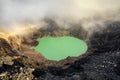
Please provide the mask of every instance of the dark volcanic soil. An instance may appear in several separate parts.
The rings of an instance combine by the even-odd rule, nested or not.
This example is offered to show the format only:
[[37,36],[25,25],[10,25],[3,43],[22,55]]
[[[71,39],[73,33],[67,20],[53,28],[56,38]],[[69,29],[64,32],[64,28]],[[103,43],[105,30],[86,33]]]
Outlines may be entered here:
[[[89,44],[90,44],[88,52],[84,55],[77,58],[69,58],[66,60],[65,60],[58,62],[46,61],[42,62],[38,62],[29,57],[21,56],[14,51],[11,47],[7,47],[7,48],[3,46],[1,41],[0,44],[0,67],[0,80],[120,80],[120,46],[119,48],[120,40],[120,22],[112,22],[114,23],[112,23],[105,25],[108,27],[100,32],[93,33],[95,34],[90,38]],[[15,53],[16,53],[16,55],[12,54]],[[13,55],[8,55],[11,54]],[[59,65],[61,64],[62,66]]]

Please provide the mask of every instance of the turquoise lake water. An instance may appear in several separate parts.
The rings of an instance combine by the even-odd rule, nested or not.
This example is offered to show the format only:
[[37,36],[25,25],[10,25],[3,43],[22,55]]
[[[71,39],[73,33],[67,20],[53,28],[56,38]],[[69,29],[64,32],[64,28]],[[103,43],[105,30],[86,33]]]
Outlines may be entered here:
[[57,61],[67,58],[69,56],[78,56],[84,54],[87,50],[88,48],[85,42],[77,38],[72,37],[68,36],[63,36],[65,37],[46,37],[40,38],[38,39],[39,43],[39,45],[35,47],[35,50],[41,53],[42,53],[43,56],[46,56],[44,57],[50,60],[54,60]]

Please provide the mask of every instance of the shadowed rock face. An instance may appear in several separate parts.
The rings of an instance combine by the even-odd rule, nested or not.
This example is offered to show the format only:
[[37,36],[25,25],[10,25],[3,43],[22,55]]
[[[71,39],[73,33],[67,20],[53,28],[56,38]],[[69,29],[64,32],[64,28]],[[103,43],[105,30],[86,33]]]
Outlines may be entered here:
[[8,55],[12,56],[17,55],[17,53],[14,49],[13,51],[12,45],[11,47],[10,45],[5,39],[1,38],[0,39],[0,55]]
[[6,40],[2,38],[0,38],[0,48],[6,48],[11,49],[12,48]]

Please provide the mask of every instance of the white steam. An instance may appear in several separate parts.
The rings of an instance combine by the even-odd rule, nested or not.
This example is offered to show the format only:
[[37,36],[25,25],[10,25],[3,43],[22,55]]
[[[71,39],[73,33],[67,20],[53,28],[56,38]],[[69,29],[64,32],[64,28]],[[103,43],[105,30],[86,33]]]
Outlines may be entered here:
[[[120,18],[120,10],[119,12],[120,6],[120,0],[0,0],[0,21],[1,29],[3,28],[8,29],[11,25],[13,28],[15,24],[16,25],[21,24],[27,24],[25,23],[32,24],[39,24],[39,26],[41,27],[44,25],[40,25],[40,24],[44,22],[43,19],[47,17],[55,19],[59,26],[64,28],[65,27],[69,28],[71,27],[70,24],[81,23],[83,27],[87,30],[93,30],[95,26],[96,28],[98,24],[99,26],[103,25],[104,22],[108,20],[119,20]],[[14,27],[20,28],[22,27],[20,26],[16,26]]]

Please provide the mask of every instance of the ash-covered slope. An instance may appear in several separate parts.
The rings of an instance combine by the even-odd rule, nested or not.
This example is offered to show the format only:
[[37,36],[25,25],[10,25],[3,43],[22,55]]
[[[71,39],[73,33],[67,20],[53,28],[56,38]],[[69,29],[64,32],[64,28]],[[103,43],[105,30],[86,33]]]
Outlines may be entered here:
[[65,69],[61,67],[57,68],[53,67],[48,68],[50,69],[44,70],[39,70],[37,69],[32,73],[36,76],[34,77],[38,77],[39,80],[120,80],[120,52],[116,52],[118,51],[114,52],[111,52],[101,53],[98,55],[89,55],[88,57],[81,59],[70,65],[71,66]]
[[99,52],[97,53],[102,52],[117,51],[118,50],[119,52],[120,48],[120,45],[119,47],[120,41],[120,22],[114,22],[107,24],[107,25],[106,29],[105,29],[98,33],[96,33],[98,32],[94,33],[94,35],[90,38],[91,48],[97,49],[96,52]]

